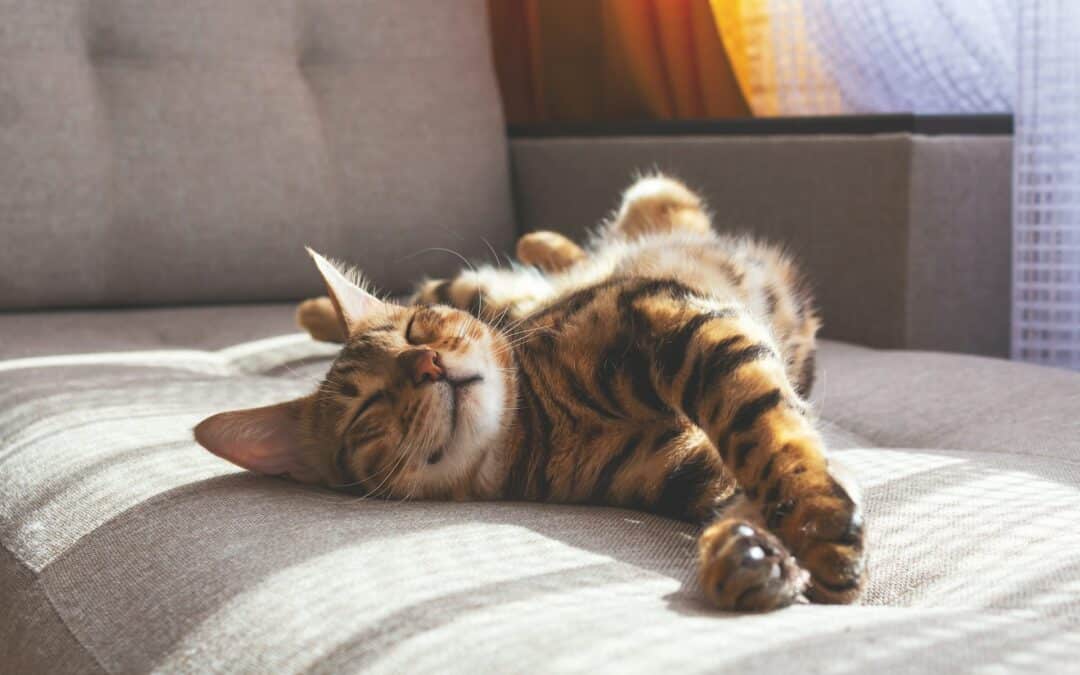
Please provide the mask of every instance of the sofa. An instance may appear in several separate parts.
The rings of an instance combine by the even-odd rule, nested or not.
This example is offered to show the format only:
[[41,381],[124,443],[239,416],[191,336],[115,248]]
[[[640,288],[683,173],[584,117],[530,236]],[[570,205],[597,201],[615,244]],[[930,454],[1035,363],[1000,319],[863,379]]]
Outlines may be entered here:
[[[6,0],[0,3],[0,495],[0,673],[638,672],[843,673],[1067,672],[1080,652],[1080,374],[1003,361],[1008,345],[1009,137],[908,127],[728,134],[716,130],[597,135],[506,134],[491,67],[483,2],[300,0]],[[539,227],[580,235],[610,208],[632,173],[657,166],[676,172],[708,196],[719,222],[786,241],[806,263],[827,320],[812,400],[829,445],[861,482],[865,493],[869,583],[851,607],[802,604],[767,614],[731,615],[708,608],[697,589],[693,526],[619,509],[514,503],[430,503],[369,500],[246,473],[200,449],[191,436],[192,425],[215,411],[279,401],[311,390],[336,351],[297,332],[294,302],[321,290],[303,244],[355,261],[384,292],[403,293],[419,276],[452,274],[463,257],[481,261],[510,250],[518,234]]]

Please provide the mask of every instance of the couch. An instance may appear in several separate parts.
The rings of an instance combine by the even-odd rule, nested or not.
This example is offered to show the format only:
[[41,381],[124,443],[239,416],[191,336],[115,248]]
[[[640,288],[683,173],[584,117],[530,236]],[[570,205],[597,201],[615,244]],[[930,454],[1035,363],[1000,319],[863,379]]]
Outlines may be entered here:
[[[1080,375],[994,359],[1007,349],[1009,137],[897,130],[865,133],[506,138],[489,59],[481,1],[341,0],[7,0],[0,3],[0,502],[0,673],[275,672],[1062,672],[1075,667],[1080,645]],[[696,587],[692,526],[618,509],[508,503],[447,504],[367,500],[246,473],[198,448],[190,428],[210,413],[294,397],[313,388],[335,351],[296,332],[293,302],[320,290],[303,243],[357,262],[387,292],[402,292],[417,276],[448,274],[461,263],[442,248],[476,259],[510,249],[518,233],[541,226],[576,233],[602,215],[633,171],[655,165],[674,170],[707,193],[720,219],[785,240],[807,261],[827,322],[813,398],[827,441],[861,480],[866,496],[870,582],[853,606],[800,605],[763,615],[727,615],[708,608]]]

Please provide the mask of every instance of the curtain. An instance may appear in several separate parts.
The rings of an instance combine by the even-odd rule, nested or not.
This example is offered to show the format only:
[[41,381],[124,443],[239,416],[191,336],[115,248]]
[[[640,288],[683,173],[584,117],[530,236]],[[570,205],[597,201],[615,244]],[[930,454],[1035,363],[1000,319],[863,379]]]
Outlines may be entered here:
[[837,83],[828,70],[819,49],[809,41],[806,32],[806,13],[800,4],[775,0],[710,0],[717,31],[721,35],[739,85],[754,115],[759,116],[830,114],[844,111],[844,106]]
[[722,35],[739,82],[756,116],[890,112],[962,113],[1011,111],[1016,87],[1016,13],[1014,0],[755,0],[711,0],[718,32]]
[[709,0],[488,0],[497,73],[508,120],[512,123],[638,119],[662,119],[747,116],[750,112],[733,73],[714,22]]
[[1014,358],[1080,370],[1080,3],[1076,0],[1021,0],[1019,8],[1019,87],[1015,118],[1014,153],[1014,290],[1012,351]]

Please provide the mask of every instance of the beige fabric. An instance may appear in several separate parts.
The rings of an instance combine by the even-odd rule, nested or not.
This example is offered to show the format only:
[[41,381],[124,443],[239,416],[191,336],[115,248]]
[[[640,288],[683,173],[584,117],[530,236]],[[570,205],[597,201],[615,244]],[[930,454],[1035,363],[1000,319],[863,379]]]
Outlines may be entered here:
[[40,584],[35,583],[35,576],[7,551],[0,547],[0,672],[16,674],[41,672],[45,669],[54,674],[96,673],[102,670],[91,654],[80,645],[57,614]]
[[[867,501],[871,583],[858,607],[801,606],[762,616],[722,616],[702,605],[695,583],[693,528],[629,510],[527,504],[434,504],[367,501],[246,474],[201,450],[190,439],[190,426],[204,415],[226,407],[258,404],[306,392],[325,368],[333,349],[292,334],[226,347],[189,349],[192,325],[214,316],[225,333],[288,320],[288,307],[277,307],[229,319],[193,310],[166,319],[158,312],[124,313],[127,351],[111,352],[87,337],[93,355],[27,356],[0,363],[0,653],[20,671],[202,672],[792,672],[852,673],[1066,671],[1080,652],[1080,442],[1066,408],[1038,408],[1032,398],[1077,401],[1080,376],[988,360],[883,352],[829,342],[820,356],[819,407],[830,443],[863,483]],[[1022,392],[1011,418],[999,423],[1010,390]],[[1001,387],[955,386],[968,379]]]
[[1073,372],[973,356],[920,352],[880,351],[833,343],[825,349],[813,397],[823,417],[878,446],[962,448],[1030,457],[1038,456],[1070,461],[1080,461],[1080,376]]
[[287,304],[227,305],[208,307],[167,308],[132,310],[92,310],[31,313],[0,313],[0,359],[108,351],[112,352],[161,349],[205,349],[214,350],[275,335],[287,334],[297,330],[294,315],[295,306]]

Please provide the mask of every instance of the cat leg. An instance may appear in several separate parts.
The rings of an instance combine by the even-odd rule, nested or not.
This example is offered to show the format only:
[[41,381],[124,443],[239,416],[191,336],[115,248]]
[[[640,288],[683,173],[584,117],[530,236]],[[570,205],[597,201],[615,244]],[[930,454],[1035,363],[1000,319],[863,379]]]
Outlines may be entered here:
[[733,475],[765,523],[811,575],[807,596],[819,602],[850,602],[857,596],[864,582],[862,514],[855,489],[826,458],[824,445],[786,375],[784,365],[771,342],[768,331],[740,309],[716,306],[705,299],[696,299],[689,288],[673,282],[647,282],[621,292],[620,305],[628,315],[619,323],[649,327],[635,331],[642,349],[652,351],[650,379],[667,404],[690,419],[708,435],[728,471]]
[[725,505],[718,518],[706,527],[698,540],[700,582],[705,595],[718,608],[731,611],[766,611],[787,606],[796,600],[807,586],[808,574],[800,568],[795,559],[780,540],[763,526],[757,507],[740,494]]
[[301,302],[296,311],[296,320],[299,326],[308,332],[313,339],[328,342],[344,343],[346,338],[343,326],[329,297],[322,296]]
[[521,263],[534,266],[549,274],[553,274],[561,272],[581,261],[587,257],[585,251],[575,243],[566,237],[558,233],[549,231],[539,231],[524,235],[518,240],[516,251],[517,258]]
[[552,298],[556,290],[538,269],[530,268],[502,269],[484,266],[473,270],[465,270],[453,279],[428,280],[420,284],[412,299],[413,304],[443,304],[468,312],[493,326],[507,325],[521,318]]
[[660,173],[640,178],[624,192],[620,207],[608,228],[608,234],[632,240],[656,233],[682,232],[703,234],[711,230],[711,222],[702,199],[681,182]]
[[787,362],[788,377],[803,399],[808,396],[814,381],[814,363],[816,348],[816,335],[821,325],[808,284],[795,262],[780,249],[763,241],[741,240],[733,256],[743,268],[761,268],[759,278],[771,280],[758,288],[767,320]]

